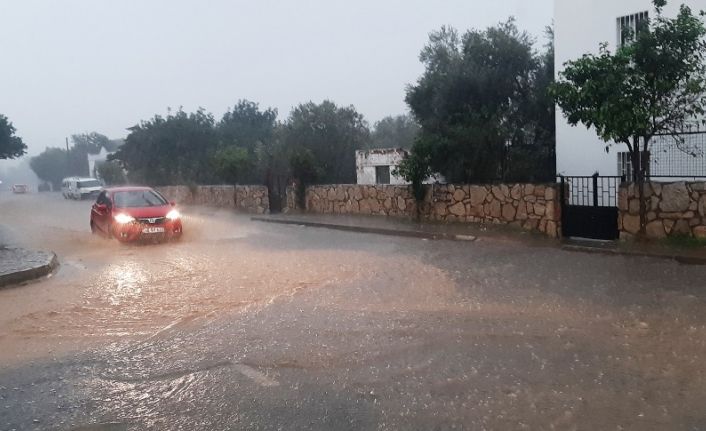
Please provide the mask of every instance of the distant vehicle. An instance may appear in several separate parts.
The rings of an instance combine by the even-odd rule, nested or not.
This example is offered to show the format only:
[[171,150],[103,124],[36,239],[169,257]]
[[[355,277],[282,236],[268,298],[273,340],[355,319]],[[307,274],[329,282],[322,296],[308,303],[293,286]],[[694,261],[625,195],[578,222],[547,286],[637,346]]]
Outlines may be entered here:
[[141,240],[160,241],[180,238],[182,234],[182,227],[181,216],[174,203],[170,203],[158,192],[148,187],[117,187],[106,189],[100,192],[90,214],[90,226],[92,232],[109,238],[113,237],[122,242],[132,242]]
[[16,184],[12,186],[12,192],[16,194],[24,194],[29,192],[29,186],[24,184]]
[[79,200],[96,198],[102,189],[102,185],[98,179],[87,177],[69,177],[62,180],[62,193],[65,199],[75,199]]

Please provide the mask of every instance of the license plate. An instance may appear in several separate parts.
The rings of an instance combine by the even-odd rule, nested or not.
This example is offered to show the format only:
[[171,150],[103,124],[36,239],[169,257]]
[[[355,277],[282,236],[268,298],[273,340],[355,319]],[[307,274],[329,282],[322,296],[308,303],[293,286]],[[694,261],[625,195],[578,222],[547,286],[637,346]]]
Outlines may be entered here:
[[149,234],[156,233],[163,233],[165,232],[165,228],[163,227],[145,227],[147,228],[143,228],[142,232],[145,233]]

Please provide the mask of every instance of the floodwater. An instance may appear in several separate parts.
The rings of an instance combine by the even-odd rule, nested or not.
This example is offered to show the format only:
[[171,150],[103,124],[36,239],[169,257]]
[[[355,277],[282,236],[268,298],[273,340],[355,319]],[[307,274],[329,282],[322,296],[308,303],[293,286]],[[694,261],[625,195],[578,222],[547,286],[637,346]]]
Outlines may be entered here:
[[[211,319],[225,312],[237,312],[263,306],[282,296],[292,295],[304,289],[319,289],[331,284],[354,281],[389,268],[402,271],[405,264],[392,256],[382,258],[353,250],[343,250],[335,255],[325,250],[278,250],[277,243],[282,238],[262,236],[255,242],[248,240],[252,234],[262,234],[262,227],[227,210],[183,208],[185,232],[180,242],[164,244],[127,245],[91,235],[88,223],[91,202],[68,201],[55,194],[21,196],[4,195],[0,219],[12,240],[26,247],[54,251],[60,258],[61,270],[48,280],[13,289],[0,290],[0,338],[3,342],[0,360],[23,360],[36,354],[62,351],[74,344],[103,343],[124,337],[139,339],[154,336],[165,330],[197,320]],[[444,281],[437,270],[437,283]]]
[[59,195],[0,196],[0,223],[3,235],[28,247],[55,250],[62,267],[48,280],[0,291],[0,429],[75,430],[387,429],[706,430],[706,266],[688,266],[657,259],[582,254],[512,242],[450,242],[388,237],[257,223],[223,210],[185,208],[185,237],[179,243],[127,246],[91,236],[88,226],[89,202],[64,201]]

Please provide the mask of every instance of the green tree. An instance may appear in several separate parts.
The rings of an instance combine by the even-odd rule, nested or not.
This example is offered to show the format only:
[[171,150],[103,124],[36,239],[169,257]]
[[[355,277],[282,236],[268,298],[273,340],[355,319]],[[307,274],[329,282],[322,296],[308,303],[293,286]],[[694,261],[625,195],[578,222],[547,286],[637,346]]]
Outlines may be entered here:
[[249,151],[245,148],[232,145],[218,150],[215,154],[213,160],[213,164],[217,175],[222,179],[228,183],[235,184],[244,182],[250,177],[254,166],[254,162],[253,157]]
[[317,181],[328,183],[356,183],[355,151],[368,146],[370,141],[370,134],[367,124],[362,115],[357,112],[353,106],[340,107],[328,100],[320,104],[315,104],[311,102],[297,106],[291,113],[288,121],[285,126],[284,141],[291,154],[305,155],[317,167]]
[[607,49],[607,44],[602,44],[597,55],[587,54],[576,60],[567,62],[558,82],[552,87],[552,93],[571,125],[582,123],[588,128],[593,128],[606,145],[606,151],[612,143],[624,144],[629,150],[640,198],[640,233],[644,235],[646,223],[646,206],[644,196],[644,182],[649,162],[643,155],[648,155],[652,138],[657,134],[666,133],[676,136],[691,122],[703,117],[706,104],[706,68],[704,61],[706,54],[706,30],[702,18],[692,13],[689,7],[682,5],[675,19],[662,16],[662,9],[666,4],[666,0],[653,0],[657,18],[651,22],[645,22],[631,38],[613,53]]
[[323,169],[313,153],[309,148],[297,147],[292,150],[289,156],[289,163],[292,175],[296,180],[297,195],[299,200],[299,204],[301,208],[305,208],[305,190],[307,185],[315,183],[323,176]]
[[27,148],[21,138],[15,135],[16,129],[6,116],[0,114],[0,159],[13,159],[21,156],[25,154]]
[[96,154],[100,152],[100,148],[107,145],[112,149],[117,141],[112,141],[103,135],[93,132],[88,134],[72,135],[72,141],[73,145],[67,150],[60,148],[48,148],[38,156],[32,158],[30,165],[38,177],[43,180],[52,183],[55,187],[60,186],[62,178],[73,176],[88,176],[93,173],[89,173],[88,154]]
[[51,183],[54,190],[58,190],[64,177],[70,176],[68,166],[68,154],[66,150],[59,148],[52,148],[50,147],[38,155],[30,159],[30,167],[41,180]]
[[399,148],[410,149],[421,128],[411,115],[399,115],[394,117],[390,115],[375,123],[371,136],[371,148]]
[[275,126],[272,140],[258,145],[255,150],[257,169],[261,176],[264,177],[264,183],[268,188],[269,192],[268,196],[270,201],[270,210],[276,212],[280,210],[286,205],[286,189],[291,183],[292,177],[290,163],[290,152],[285,145],[286,127],[282,124],[278,122]]
[[96,170],[98,174],[98,177],[108,185],[120,185],[126,183],[125,173],[119,163],[115,161],[105,161],[107,162],[97,163]]
[[550,93],[550,88],[554,81],[554,36],[553,27],[546,27],[545,51],[536,57],[536,65],[530,85],[526,92],[517,95],[517,99],[514,105],[513,125],[510,135],[510,145],[507,149],[505,160],[506,165],[503,169],[503,179],[507,181],[516,181],[551,182],[556,180],[556,159],[555,154],[556,132],[556,109],[554,101]]
[[80,146],[73,146],[67,151],[66,158],[67,162],[65,176],[90,176],[88,158],[88,154],[87,148]]
[[[417,146],[417,150],[408,155],[395,170],[394,174],[399,176],[405,179],[411,183],[416,202],[422,202],[425,196],[424,181],[433,174],[429,160],[424,158],[430,151],[421,148],[425,141],[418,141]],[[418,215],[420,207],[417,205]]]
[[113,152],[117,150],[122,142],[121,140],[112,140],[102,134],[95,132],[90,132],[92,133],[77,134],[72,135],[71,139],[74,147],[85,149],[86,154],[100,154],[101,148],[105,148],[109,152]]
[[[543,80],[549,73],[543,69],[543,58],[534,52],[532,38],[525,32],[519,31],[511,18],[506,22],[483,31],[471,30],[460,36],[454,28],[445,27],[431,34],[429,42],[419,56],[426,69],[415,85],[408,87],[406,100],[415,118],[421,124],[421,132],[413,148],[418,155],[417,160],[428,162],[432,171],[441,173],[451,182],[489,181],[509,176],[508,153],[516,155],[516,159],[525,154],[524,158],[544,153],[549,157],[547,149],[554,145],[552,125],[539,120],[546,109],[537,99],[546,94],[546,84]],[[549,161],[541,166],[550,166]]]
[[201,109],[193,113],[187,113],[180,109],[174,113],[170,112],[166,117],[158,116],[130,128],[130,132],[124,143],[108,160],[118,160],[127,170],[131,180],[154,185],[160,185],[213,182],[215,178],[211,165],[213,155],[217,149],[218,139],[213,116]]
[[[274,150],[275,144],[275,130],[277,126],[277,110],[270,108],[261,111],[258,104],[247,100],[240,100],[232,109],[225,113],[222,119],[216,126],[219,140],[219,149],[216,153],[214,163],[218,166],[217,173],[221,179],[230,182],[265,184],[269,186],[268,173],[271,168],[272,161],[270,156]],[[225,160],[217,160],[225,156]]]
[[277,110],[270,108],[261,111],[257,103],[246,100],[239,100],[234,107],[224,114],[217,126],[220,143],[224,146],[229,146],[233,145],[253,151],[258,143],[272,141],[277,118]]

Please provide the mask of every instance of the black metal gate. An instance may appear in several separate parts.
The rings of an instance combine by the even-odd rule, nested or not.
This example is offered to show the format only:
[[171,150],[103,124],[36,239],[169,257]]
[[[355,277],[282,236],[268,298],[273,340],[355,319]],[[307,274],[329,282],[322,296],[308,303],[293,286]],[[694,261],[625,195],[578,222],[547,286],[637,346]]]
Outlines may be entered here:
[[560,176],[561,187],[560,192],[562,207],[562,233],[565,238],[576,237],[605,240],[614,240],[619,238],[618,221],[618,197],[619,187],[625,178],[617,176],[600,176],[596,174],[592,176]]

